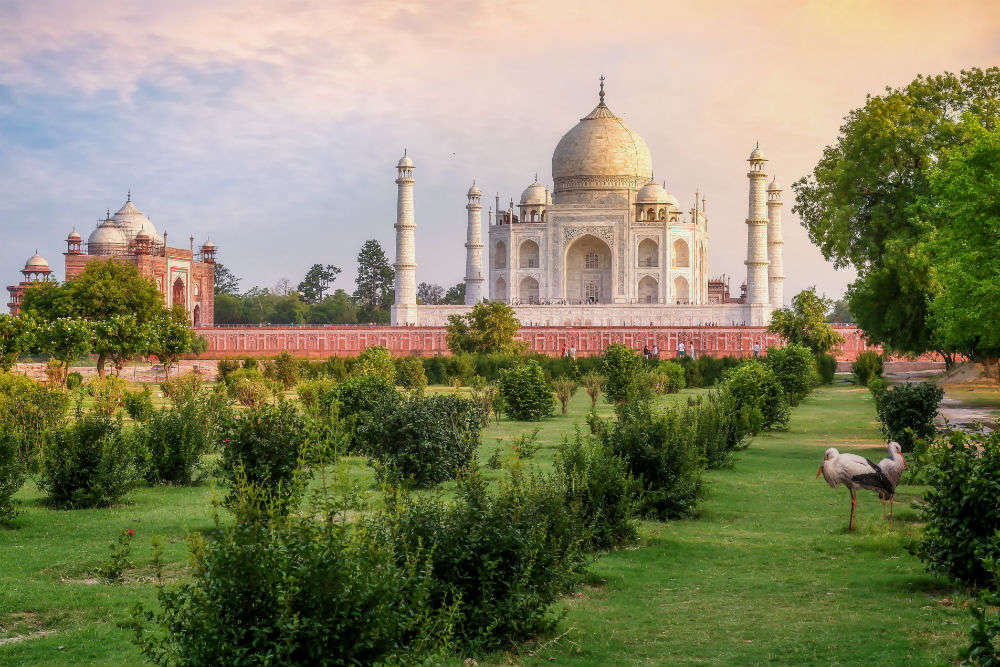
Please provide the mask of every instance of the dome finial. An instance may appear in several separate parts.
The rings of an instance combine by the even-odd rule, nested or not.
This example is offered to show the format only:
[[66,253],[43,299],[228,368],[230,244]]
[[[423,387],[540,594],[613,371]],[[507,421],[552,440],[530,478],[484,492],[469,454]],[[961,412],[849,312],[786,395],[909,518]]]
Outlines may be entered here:
[[537,183],[539,179],[538,178],[538,172],[536,171],[534,175],[534,181]]
[[604,86],[605,78],[603,74],[600,77],[599,98],[600,104],[604,104],[605,97],[605,93]]
[[130,202],[131,200],[131,188],[129,187],[127,194],[127,202]]

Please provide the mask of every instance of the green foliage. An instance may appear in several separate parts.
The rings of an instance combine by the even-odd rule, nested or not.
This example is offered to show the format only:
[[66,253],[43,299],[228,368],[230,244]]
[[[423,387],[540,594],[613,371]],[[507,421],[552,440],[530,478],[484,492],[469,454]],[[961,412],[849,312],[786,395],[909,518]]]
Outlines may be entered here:
[[257,369],[241,368],[229,374],[226,380],[226,393],[245,407],[262,407],[273,394],[272,386]]
[[93,350],[98,356],[98,372],[103,373],[105,360],[110,359],[119,374],[130,360],[151,349],[153,329],[151,322],[140,322],[133,314],[120,314],[94,321],[94,345]]
[[[512,454],[518,459],[526,459],[533,458],[539,449],[538,437],[540,430],[538,427],[529,432],[523,433],[516,437],[511,446]],[[498,443],[503,442],[499,438]]]
[[576,391],[579,387],[579,383],[574,379],[569,377],[561,377],[553,380],[552,385],[561,406],[561,413],[565,415],[567,413],[568,405]]
[[0,430],[7,433],[18,441],[22,460],[28,462],[39,452],[51,431],[62,425],[69,405],[69,396],[65,393],[34,381],[25,376],[0,372]]
[[459,479],[456,502],[449,502],[440,497],[404,496],[393,500],[387,540],[395,546],[398,562],[405,563],[426,554],[432,575],[431,606],[439,608],[456,607],[454,627],[456,642],[470,650],[492,650],[551,631],[557,619],[551,606],[578,578],[582,565],[580,543],[585,529],[580,518],[566,503],[567,491],[557,478],[511,473],[490,488],[476,472]]
[[108,376],[103,378],[98,377],[91,380],[86,386],[88,392],[93,398],[93,411],[104,416],[113,417],[124,407],[125,397],[128,392],[127,382],[122,378],[115,376]]
[[275,404],[266,404],[229,414],[221,426],[222,443],[221,476],[231,489],[227,501],[231,504],[236,503],[238,487],[247,486],[268,499],[278,511],[289,511],[295,506],[309,477],[299,464],[307,455],[307,430],[303,419],[292,402],[280,401]]
[[888,389],[889,385],[882,377],[873,377],[867,382],[867,387],[871,393],[876,404],[876,408]]
[[332,504],[302,517],[265,512],[265,521],[218,526],[219,536],[209,542],[197,536],[191,539],[192,578],[175,586],[158,588],[158,610],[136,610],[136,640],[146,658],[157,665],[308,665],[345,667],[359,665],[421,664],[430,653],[441,653],[447,645],[452,610],[432,604],[429,596],[435,585],[421,552],[399,558],[393,546],[364,525],[342,521],[338,514],[347,508]]
[[471,312],[466,315],[452,315],[448,317],[447,332],[447,341],[449,349],[454,353],[465,352],[486,354],[497,353],[517,353],[523,351],[524,344],[514,340],[521,325],[510,306],[502,302],[482,302],[473,306]]
[[[392,301],[392,291],[395,272],[378,241],[371,238],[363,244],[357,259],[356,289],[354,293],[354,299],[363,310],[369,313],[373,311],[387,311]],[[368,321],[378,321],[370,318],[364,318]]]
[[388,349],[380,346],[374,346],[364,349],[356,359],[352,369],[351,374],[377,377],[391,385],[395,385],[396,373],[395,365],[391,354]]
[[626,462],[612,453],[604,443],[587,439],[576,433],[575,437],[564,439],[555,457],[554,466],[557,475],[561,476],[567,492],[567,504],[578,511],[586,528],[587,540],[585,546],[591,549],[608,549],[635,541],[638,536],[636,517],[637,497],[641,489],[636,479],[631,476]]
[[400,357],[395,360],[395,384],[401,387],[415,395],[423,395],[427,385],[428,381],[422,361],[416,357]]
[[[969,644],[960,651],[959,655],[963,660],[961,664],[964,667],[1000,667],[1000,649],[997,644],[1000,637],[1000,597],[996,591],[983,591],[980,600],[981,604],[970,605],[969,610],[973,618],[973,624],[969,632]],[[995,581],[998,568],[996,559],[987,561],[986,565],[993,573]]]
[[180,401],[175,401],[172,406],[154,410],[136,434],[142,443],[141,451],[148,452],[148,461],[145,472],[146,480],[152,483],[164,483],[186,485],[196,481],[201,456],[213,450],[220,437],[220,431],[229,414],[229,406],[225,397],[204,392],[200,392]]
[[286,390],[290,389],[298,383],[299,379],[299,363],[291,353],[283,351],[273,360],[269,361],[265,367],[265,376],[279,383]]
[[684,417],[695,422],[694,436],[696,449],[702,453],[708,468],[720,468],[731,464],[733,452],[747,448],[754,415],[753,409],[746,405],[740,405],[735,396],[726,384],[706,397],[700,397],[692,404],[689,399],[689,405],[684,411]]
[[110,557],[98,567],[95,573],[99,579],[108,584],[117,584],[122,582],[126,571],[133,569],[135,565],[131,560],[131,541],[133,536],[131,529],[123,529],[119,533],[117,538],[110,543]]
[[906,383],[894,386],[883,393],[877,400],[877,412],[883,433],[889,441],[897,441],[905,453],[913,449],[916,439],[931,440],[935,433],[935,418],[945,390],[930,381],[920,383]]
[[69,390],[73,390],[77,388],[82,386],[83,382],[83,377],[81,373],[75,371],[67,374],[66,379],[66,388]]
[[696,425],[676,410],[654,415],[645,403],[625,403],[618,411],[618,418],[611,426],[601,425],[598,435],[605,447],[626,462],[631,475],[637,479],[642,487],[639,509],[642,514],[662,520],[687,517],[695,514],[702,484],[703,457],[695,442]]
[[831,384],[835,377],[838,363],[835,356],[827,354],[821,354],[816,356],[816,364],[820,379],[820,384]]
[[648,399],[651,394],[651,385],[645,365],[641,357],[633,349],[621,344],[611,344],[603,353],[602,373],[604,377],[604,391],[609,401],[613,403],[620,404],[631,401]]
[[54,359],[62,364],[62,371],[61,384],[65,386],[66,374],[71,363],[91,350],[94,338],[94,328],[92,323],[81,318],[59,317],[39,325],[37,332],[37,340],[40,351],[49,355]]
[[338,386],[336,397],[340,405],[339,414],[349,435],[348,440],[348,449],[355,452],[362,452],[380,436],[380,415],[391,413],[404,398],[385,378],[372,375],[357,375],[351,374]]
[[795,344],[790,344],[782,348],[769,348],[764,362],[773,370],[791,406],[796,406],[819,384],[820,380],[816,365],[816,360],[811,350],[803,345]]
[[238,360],[230,359],[222,359],[217,362],[217,380],[225,383],[231,373],[241,368],[240,362]]
[[997,586],[996,571],[988,567],[988,562],[1000,558],[1000,505],[995,501],[1000,495],[1000,431],[986,435],[970,435],[956,430],[939,446],[934,448],[934,464],[928,468],[929,490],[925,493],[921,513],[926,525],[913,551],[931,569],[944,574],[968,586]]
[[790,407],[783,388],[775,373],[764,362],[752,360],[730,370],[725,374],[725,385],[734,402],[734,409],[748,420],[748,431],[755,435],[765,429],[783,430],[787,428],[790,415]]
[[711,387],[721,381],[728,370],[739,365],[744,361],[737,357],[726,356],[718,357],[703,355],[695,359],[685,356],[672,361],[681,365],[685,371],[685,383],[687,387]]
[[240,278],[235,275],[231,270],[222,263],[216,260],[213,266],[213,278],[214,292],[217,298],[220,295],[234,295],[238,294]]
[[187,321],[187,317],[182,308],[178,307],[171,313],[170,318],[161,318],[150,322],[151,331],[149,351],[158,358],[165,368],[165,373],[169,374],[169,369],[176,364],[182,355],[195,351],[199,343],[199,338]]
[[805,346],[815,354],[827,354],[834,346],[843,342],[843,337],[836,333],[826,321],[826,312],[832,304],[832,300],[817,296],[815,286],[798,293],[793,299],[791,308],[782,308],[773,312],[768,331],[782,336],[789,344]]
[[141,391],[130,391],[125,394],[124,399],[124,407],[130,418],[138,422],[147,422],[152,416],[155,409],[150,391],[148,385],[144,385]]
[[551,415],[554,410],[554,403],[551,389],[540,366],[534,361],[529,361],[501,372],[498,384],[500,394],[504,401],[507,417],[517,421],[538,421]]
[[676,393],[685,388],[686,384],[686,376],[685,367],[676,361],[669,360],[659,361],[654,371],[654,389],[660,394],[671,394]]
[[591,371],[581,376],[581,383],[584,387],[592,403],[592,408],[596,408],[597,403],[600,393],[603,389],[605,380],[603,376],[596,372]]
[[848,301],[842,298],[833,301],[826,317],[826,321],[832,324],[855,324],[855,317],[851,314]]
[[25,479],[25,467],[20,450],[20,438],[5,424],[0,421],[0,525],[8,524],[17,514],[13,501],[13,496],[21,487]]
[[298,291],[305,302],[309,304],[315,304],[322,301],[325,293],[330,287],[341,272],[341,268],[331,265],[313,264],[297,287]]
[[934,335],[929,320],[930,304],[937,290],[927,245],[939,224],[948,224],[948,218],[921,215],[919,204],[932,195],[931,171],[948,149],[968,141],[962,127],[962,111],[973,111],[987,128],[994,128],[1000,115],[997,94],[1000,83],[1000,67],[918,78],[903,88],[886,90],[882,95],[868,97],[863,107],[848,112],[836,144],[827,147],[811,175],[794,183],[796,204],[793,209],[825,256],[839,267],[854,265],[859,275],[848,291],[849,308],[870,339],[891,349],[916,354],[935,348]]
[[852,365],[852,373],[855,378],[855,383],[860,386],[867,386],[872,378],[881,378],[884,368],[883,355],[871,350],[867,350],[859,353]]
[[392,481],[402,481],[417,487],[427,488],[454,477],[474,464],[482,423],[478,409],[473,401],[453,395],[435,395],[426,397],[415,397],[391,405],[391,410],[374,415],[377,431],[369,435],[369,454],[381,464],[381,474]]
[[41,452],[39,486],[47,493],[49,502],[54,506],[69,509],[107,506],[119,501],[138,479],[132,443],[121,421],[97,414],[88,413],[80,415],[62,428],[54,430]]
[[18,360],[22,356],[30,352],[34,344],[36,325],[31,319],[25,316],[16,317],[9,314],[0,314],[0,372],[8,372]]

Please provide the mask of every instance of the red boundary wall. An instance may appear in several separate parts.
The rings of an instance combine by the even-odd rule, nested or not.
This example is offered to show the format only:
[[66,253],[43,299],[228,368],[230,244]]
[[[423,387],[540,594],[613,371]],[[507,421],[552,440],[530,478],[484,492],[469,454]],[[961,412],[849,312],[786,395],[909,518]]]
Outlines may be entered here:
[[[397,356],[449,354],[444,327],[330,326],[302,326],[214,327],[197,329],[208,342],[208,349],[200,356],[207,359],[245,356],[268,357],[287,351],[301,357],[325,358],[332,356],[354,356],[369,346],[384,346]],[[765,327],[730,327],[726,326],[664,327],[543,326],[521,328],[518,336],[531,351],[556,356],[574,348],[577,356],[597,355],[610,344],[621,343],[637,349],[658,346],[662,357],[676,354],[678,342],[683,342],[688,353],[693,348],[698,355],[727,356],[751,356],[756,343],[762,350],[781,343],[779,337],[768,333]],[[853,360],[860,351],[880,348],[868,345],[862,332],[853,326],[834,326],[846,341],[833,352],[840,361]],[[937,360],[933,355],[926,360]]]

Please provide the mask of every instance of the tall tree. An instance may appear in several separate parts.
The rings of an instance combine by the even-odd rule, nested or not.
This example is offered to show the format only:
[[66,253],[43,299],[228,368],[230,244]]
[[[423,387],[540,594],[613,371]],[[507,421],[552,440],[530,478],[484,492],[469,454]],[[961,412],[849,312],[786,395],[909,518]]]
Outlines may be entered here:
[[832,323],[838,323],[851,324],[855,323],[854,316],[851,314],[848,301],[844,298],[833,300],[826,317],[826,321]]
[[230,269],[220,262],[216,261],[213,268],[214,276],[214,292],[217,296],[218,294],[237,295],[239,292],[239,283],[241,279],[234,274]]
[[91,351],[93,345],[94,331],[94,324],[86,319],[69,317],[58,317],[45,322],[39,326],[37,338],[37,349],[41,352],[49,355],[61,364],[60,373],[61,384],[64,388],[71,363]]
[[176,307],[165,316],[150,323],[150,352],[156,356],[164,366],[165,375],[169,376],[169,371],[178,361],[182,355],[199,351],[203,346],[203,339],[196,334],[187,321],[186,312],[180,307]]
[[371,238],[364,243],[359,253],[357,261],[358,265],[354,298],[364,310],[381,310],[389,307],[395,273],[378,241]]
[[808,347],[816,354],[826,354],[834,346],[843,342],[843,338],[825,321],[825,315],[832,302],[816,294],[815,286],[798,293],[793,299],[791,307],[774,311],[768,330],[782,336],[789,344],[799,344]]
[[418,302],[432,305],[441,303],[444,297],[444,289],[440,285],[432,284],[425,282],[420,282],[417,287],[417,291],[416,295]]
[[463,305],[465,302],[465,296],[466,286],[464,282],[460,282],[448,289],[445,294],[442,303],[452,305]]
[[917,216],[918,202],[929,194],[929,171],[945,150],[964,141],[960,128],[962,110],[970,110],[981,118],[985,126],[992,129],[1000,118],[1000,67],[918,78],[902,89],[887,88],[883,95],[869,96],[864,106],[847,114],[836,144],[827,147],[812,173],[793,184],[797,203],[793,208],[826,258],[838,267],[853,266],[859,274],[848,290],[850,309],[871,340],[901,352],[921,353],[935,347],[928,315],[934,291],[925,243],[937,223]]
[[15,316],[8,314],[0,314],[0,371],[5,372],[9,371],[22,355],[29,353],[34,344],[36,327],[31,319],[23,315]]
[[319,264],[313,264],[307,272],[302,282],[298,285],[297,289],[306,303],[315,304],[323,300],[324,294],[330,287],[341,272],[340,268],[330,264],[325,265]]
[[475,305],[467,315],[452,315],[448,317],[447,332],[447,342],[451,352],[500,353],[518,353],[524,350],[526,344],[514,340],[521,325],[510,306],[501,302],[484,302]]
[[106,319],[94,321],[94,351],[101,357],[110,359],[117,375],[125,366],[131,359],[147,353],[151,346],[151,321],[139,322],[134,315],[115,315]]

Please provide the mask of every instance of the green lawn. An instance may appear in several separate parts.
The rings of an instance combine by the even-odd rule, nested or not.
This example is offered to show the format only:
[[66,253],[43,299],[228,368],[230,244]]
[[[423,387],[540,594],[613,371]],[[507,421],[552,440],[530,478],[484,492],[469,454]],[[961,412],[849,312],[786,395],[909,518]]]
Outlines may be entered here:
[[[859,531],[847,534],[848,492],[831,490],[815,473],[827,446],[853,451],[880,441],[868,391],[848,386],[821,388],[793,412],[790,432],[759,436],[730,469],[707,473],[707,496],[697,520],[642,524],[640,545],[600,556],[593,565],[594,579],[560,604],[566,613],[558,637],[520,648],[519,653],[492,657],[495,663],[595,665],[947,665],[964,638],[968,624],[963,595],[924,571],[920,563],[904,551],[903,542],[914,533],[917,515],[911,504],[920,489],[901,488],[894,529],[881,521],[881,504],[869,493],[859,499]],[[166,555],[176,576],[185,564],[185,533],[212,527],[211,487],[140,489],[132,494],[130,504],[105,510],[67,512],[46,509],[30,483],[18,495],[28,506],[17,530],[0,531],[0,638],[43,632],[52,633],[0,646],[0,665],[140,664],[125,624],[135,601],[151,601],[148,536],[154,532],[170,536]],[[137,531],[133,558],[139,566],[120,587],[93,583],[91,572],[108,555],[108,543],[117,531],[129,526]],[[548,466],[558,442],[577,425],[583,428],[590,399],[580,390],[568,414],[542,422],[535,464]],[[500,437],[508,441],[535,425],[504,422],[485,431],[479,459],[484,466]],[[346,462],[352,480],[370,478],[355,458]],[[865,452],[880,459],[884,449]],[[598,411],[608,414],[611,408],[602,402]],[[663,400],[682,400],[694,391]]]

